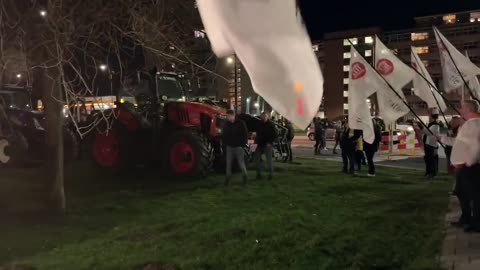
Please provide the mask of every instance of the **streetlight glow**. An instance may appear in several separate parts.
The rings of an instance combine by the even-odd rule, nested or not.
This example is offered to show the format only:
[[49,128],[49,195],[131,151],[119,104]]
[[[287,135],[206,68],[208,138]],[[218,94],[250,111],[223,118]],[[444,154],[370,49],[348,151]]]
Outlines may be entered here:
[[99,66],[99,67],[101,71],[106,71],[107,69],[107,65],[103,64]]
[[45,17],[46,17],[47,13],[46,10],[40,10],[39,14],[40,12],[40,16]]
[[254,105],[257,109],[260,105],[258,102],[254,104]]
[[22,74],[17,74],[16,77],[20,79],[22,76]]
[[233,57],[228,57],[226,60],[228,64],[233,64],[234,61]]

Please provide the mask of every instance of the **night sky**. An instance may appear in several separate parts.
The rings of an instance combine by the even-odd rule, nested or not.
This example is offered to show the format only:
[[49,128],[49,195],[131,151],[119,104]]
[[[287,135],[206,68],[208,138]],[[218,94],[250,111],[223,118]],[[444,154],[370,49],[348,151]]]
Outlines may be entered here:
[[386,30],[391,30],[409,28],[414,26],[414,17],[469,10],[476,9],[480,9],[480,0],[387,0],[383,1],[373,0],[299,0],[302,14],[308,29],[313,40],[322,39],[324,33],[374,26],[378,26]]

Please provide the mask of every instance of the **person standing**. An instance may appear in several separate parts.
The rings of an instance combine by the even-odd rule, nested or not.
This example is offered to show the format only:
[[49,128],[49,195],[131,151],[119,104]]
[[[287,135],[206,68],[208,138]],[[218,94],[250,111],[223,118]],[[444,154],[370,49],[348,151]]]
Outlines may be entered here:
[[426,170],[425,175],[428,179],[433,179],[438,173],[438,147],[439,149],[438,139],[440,132],[440,124],[438,120],[439,116],[438,109],[433,109],[431,117],[432,121],[428,125],[428,130],[425,128],[423,128],[423,136],[424,150],[425,154],[424,158]]
[[365,157],[363,147],[363,137],[361,136],[357,139],[356,143],[355,154],[356,163],[357,167],[357,171],[361,171],[361,165],[366,165]]
[[295,131],[293,125],[289,120],[285,119],[285,126],[287,129],[287,161],[292,163],[293,159],[292,142],[295,136]]
[[236,118],[235,112],[232,110],[227,110],[227,121],[224,128],[223,133],[223,141],[226,146],[226,171],[225,186],[228,186],[232,175],[232,166],[235,159],[241,171],[243,179],[243,185],[247,186],[248,176],[244,157],[245,153],[244,147],[248,144],[248,130],[245,123],[241,120]]
[[354,130],[349,128],[348,123],[345,123],[343,128],[340,142],[340,146],[342,153],[343,168],[343,172],[355,175],[355,150],[357,141],[361,134],[361,131]]
[[325,133],[323,124],[320,119],[321,118],[316,118],[316,121],[314,122],[315,132],[315,137],[316,143],[314,147],[315,149],[315,155],[317,155],[321,154],[321,152],[323,145],[324,138],[323,138]]
[[375,169],[374,160],[373,161],[376,152],[378,151],[380,142],[381,142],[381,133],[379,125],[374,122],[373,124],[374,130],[375,138],[372,144],[366,143],[365,141],[363,145],[367,161],[368,167],[368,176],[371,177],[375,177],[375,173],[376,173]]
[[462,214],[458,222],[451,222],[455,226],[465,226],[465,231],[476,232],[480,232],[480,183],[479,179],[480,173],[480,105],[474,100],[464,101],[461,112],[463,117],[467,120],[460,128],[452,148],[451,160],[452,164],[456,169],[456,194],[460,203]]
[[340,122],[342,123],[336,125],[335,140],[335,144],[333,148],[333,154],[337,154],[337,152],[336,150],[340,142],[342,132],[342,128],[344,124],[344,122]]
[[257,144],[257,148],[254,155],[255,155],[257,174],[257,179],[261,179],[262,163],[261,155],[265,155],[269,174],[268,179],[271,180],[273,176],[273,144],[278,137],[278,133],[276,128],[274,124],[270,119],[270,114],[267,112],[263,112],[261,115],[261,122],[258,127],[256,136]]

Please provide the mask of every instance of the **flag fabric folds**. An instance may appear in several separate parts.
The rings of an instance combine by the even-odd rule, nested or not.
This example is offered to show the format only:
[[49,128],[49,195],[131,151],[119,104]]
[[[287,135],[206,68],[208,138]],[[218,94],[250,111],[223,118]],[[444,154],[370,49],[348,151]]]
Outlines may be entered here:
[[426,102],[429,108],[437,108],[444,111],[448,108],[442,96],[433,88],[434,84],[433,80],[427,70],[425,66],[416,52],[412,48],[411,55],[411,60],[412,66],[416,71],[422,75],[416,74],[413,81],[414,93],[424,101]]
[[[473,94],[477,99],[480,99],[480,83],[478,78],[477,75],[473,74],[469,74],[466,79],[468,83],[469,87]],[[470,59],[467,52],[466,54],[466,58],[470,60]]]
[[249,74],[255,92],[262,96],[275,110],[301,128],[306,128],[317,113],[322,100],[323,92],[323,77],[316,57],[312,49],[311,42],[305,28],[297,16],[296,1],[260,0],[241,1],[237,0],[197,0],[197,4],[208,36],[212,44],[213,49],[217,56],[222,57],[235,53]]
[[348,94],[349,92],[348,101],[349,108],[348,115],[349,128],[363,130],[363,139],[368,143],[373,143],[375,137],[372,119],[368,105],[367,98],[380,89],[388,88],[385,82],[375,71],[365,59],[360,55],[356,49],[352,45],[351,49],[351,53],[349,77],[350,80]]
[[376,37],[375,50],[375,67],[379,74],[392,86],[393,90],[389,88],[382,88],[377,91],[377,95],[380,114],[386,124],[394,123],[397,119],[409,113],[409,108],[404,104],[405,98],[402,88],[414,79],[414,71],[394,55],[381,41],[378,37]]
[[[439,30],[433,26],[436,37],[437,45],[439,50],[441,61],[443,77],[445,91],[452,92],[464,86],[464,78],[466,82],[468,77],[480,75],[480,68],[478,67],[452,45]],[[464,76],[463,80],[461,76]]]

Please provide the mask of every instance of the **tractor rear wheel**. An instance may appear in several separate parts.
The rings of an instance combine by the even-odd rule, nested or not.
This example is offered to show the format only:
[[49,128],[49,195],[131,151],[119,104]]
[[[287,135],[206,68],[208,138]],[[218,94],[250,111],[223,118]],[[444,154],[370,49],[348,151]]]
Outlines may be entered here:
[[102,129],[97,130],[97,133],[93,134],[91,147],[93,162],[101,168],[113,171],[120,171],[129,167],[132,166],[130,153],[131,151],[131,137],[127,130],[119,123],[115,123],[109,130],[101,131]]
[[24,135],[20,131],[14,130],[13,136],[8,137],[0,139],[0,163],[5,166],[16,166],[23,165],[27,161],[28,151],[28,142]]
[[201,178],[206,177],[212,166],[212,151],[210,142],[203,135],[192,130],[178,130],[169,134],[164,148],[163,149],[163,163],[169,174],[179,177],[199,177]]

